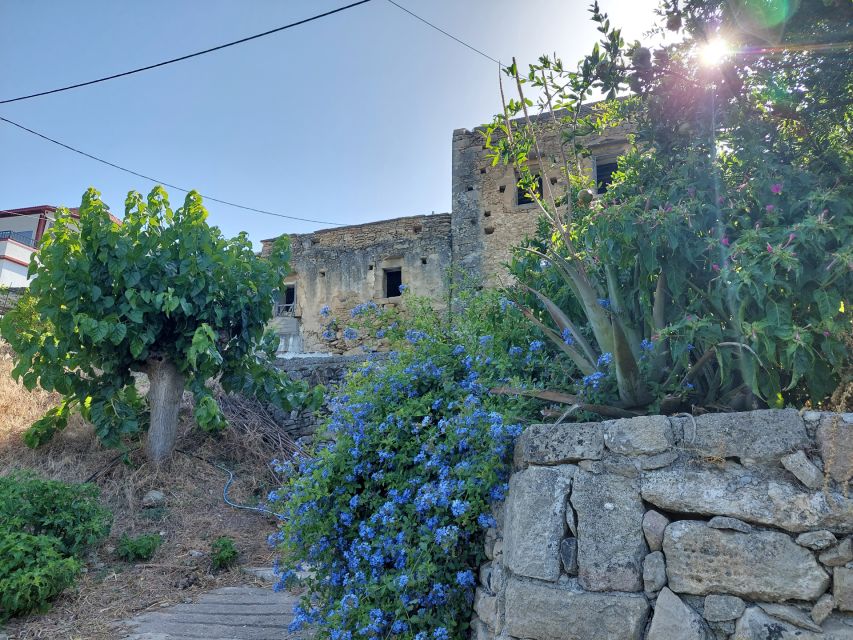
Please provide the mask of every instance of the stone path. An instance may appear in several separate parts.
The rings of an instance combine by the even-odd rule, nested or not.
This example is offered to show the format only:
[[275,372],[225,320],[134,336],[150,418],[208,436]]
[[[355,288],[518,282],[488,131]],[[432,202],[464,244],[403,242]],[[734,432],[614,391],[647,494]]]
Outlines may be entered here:
[[129,640],[305,640],[311,637],[304,632],[296,633],[288,632],[287,628],[292,619],[292,608],[299,598],[286,592],[275,593],[269,588],[245,587],[225,587],[203,594],[196,603],[181,604],[143,614],[122,623],[126,628],[122,638]]

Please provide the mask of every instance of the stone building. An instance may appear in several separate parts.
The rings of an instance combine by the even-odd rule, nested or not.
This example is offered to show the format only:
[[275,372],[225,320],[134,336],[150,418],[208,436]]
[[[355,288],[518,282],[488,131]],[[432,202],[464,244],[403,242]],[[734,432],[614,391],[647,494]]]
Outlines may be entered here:
[[[399,304],[399,284],[407,286],[414,294],[431,297],[441,306],[449,297],[448,276],[453,272],[464,273],[488,286],[499,286],[505,278],[503,265],[510,260],[512,248],[534,234],[541,210],[517,185],[519,177],[514,167],[492,164],[481,129],[455,129],[452,138],[452,213],[414,216],[318,231],[310,234],[291,235],[293,274],[288,278],[273,323],[281,338],[282,352],[346,352],[346,342],[322,338],[327,321],[320,311],[329,306],[329,316],[345,317],[355,305],[371,300],[380,305]],[[627,130],[616,128],[583,141],[590,154],[580,160],[581,170],[593,177],[600,189],[605,189],[616,166],[616,158],[627,147]],[[531,169],[539,176],[543,193],[565,191],[559,131],[540,116],[535,117],[542,155],[531,162]],[[275,238],[262,241],[262,254],[268,254]]]

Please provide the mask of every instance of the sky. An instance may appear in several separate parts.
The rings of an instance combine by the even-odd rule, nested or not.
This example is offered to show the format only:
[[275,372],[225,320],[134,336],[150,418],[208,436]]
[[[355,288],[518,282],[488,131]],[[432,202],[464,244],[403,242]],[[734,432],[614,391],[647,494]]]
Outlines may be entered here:
[[[0,106],[0,114],[50,137],[143,174],[228,201],[297,217],[347,224],[451,210],[451,139],[454,128],[472,128],[488,121],[500,107],[496,64],[423,24],[385,0],[372,2],[274,35],[177,64],[75,90]],[[238,39],[348,4],[350,0],[149,0],[140,3],[109,0],[0,0],[0,100],[108,75]],[[515,56],[521,66],[549,52],[573,62],[590,50],[598,34],[588,18],[588,2],[572,0],[397,0],[400,4],[505,64]],[[154,184],[75,154],[0,122],[0,210],[43,204],[77,206],[85,190],[93,185],[120,218],[128,190],[147,193]],[[251,213],[209,201],[210,221],[230,237],[244,230],[254,242],[286,233],[305,233],[330,226]],[[628,40],[642,37],[653,23],[656,0],[599,0]],[[169,197],[176,207],[185,195],[172,190]]]

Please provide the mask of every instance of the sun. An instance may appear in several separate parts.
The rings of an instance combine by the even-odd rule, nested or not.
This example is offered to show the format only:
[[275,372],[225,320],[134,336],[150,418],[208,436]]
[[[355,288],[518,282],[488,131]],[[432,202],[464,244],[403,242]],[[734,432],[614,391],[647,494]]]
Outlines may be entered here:
[[701,63],[705,66],[715,66],[720,64],[724,59],[730,55],[732,51],[730,46],[723,38],[716,38],[706,42],[699,47],[699,56]]

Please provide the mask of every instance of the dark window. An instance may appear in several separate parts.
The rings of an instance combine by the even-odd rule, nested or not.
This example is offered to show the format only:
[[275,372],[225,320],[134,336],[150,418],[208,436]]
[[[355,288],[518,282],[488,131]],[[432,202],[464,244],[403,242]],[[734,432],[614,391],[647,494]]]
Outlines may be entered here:
[[402,284],[402,272],[401,268],[394,268],[390,269],[384,269],[384,291],[385,297],[395,297],[401,295],[400,288]]
[[[521,187],[517,185],[517,204],[521,205],[533,203],[535,200]],[[535,175],[536,187],[536,192],[541,198],[543,184],[541,175]]]
[[597,189],[598,193],[605,193],[608,187],[613,182],[613,173],[617,171],[618,166],[616,162],[610,162],[606,163],[596,163],[596,173]]
[[295,302],[296,294],[296,290],[295,285],[287,285],[285,289],[284,303],[292,306]]
[[279,298],[276,304],[276,315],[280,317],[283,316],[293,316],[295,312],[295,302],[296,294],[295,285],[285,285],[284,290],[279,294]]

